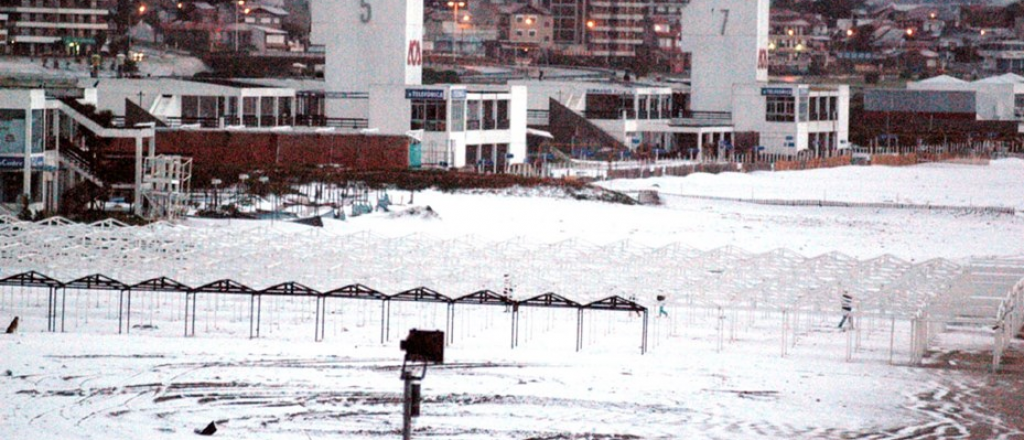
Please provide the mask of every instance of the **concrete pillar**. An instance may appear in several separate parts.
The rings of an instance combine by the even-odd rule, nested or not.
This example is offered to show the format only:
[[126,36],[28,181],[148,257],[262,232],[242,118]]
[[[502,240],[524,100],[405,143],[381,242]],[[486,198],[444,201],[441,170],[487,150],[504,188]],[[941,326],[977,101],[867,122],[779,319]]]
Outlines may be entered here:
[[141,135],[135,138],[136,143],[135,154],[135,179],[133,205],[135,214],[141,216],[142,214],[142,192],[143,160],[143,143]]
[[697,150],[698,148],[697,157],[697,161],[699,162],[703,161],[703,140],[704,134],[702,130],[698,130],[697,141]]
[[52,192],[49,204],[49,209],[54,212],[59,208],[61,187],[61,170],[60,161],[61,153],[60,149],[61,145],[61,128],[60,124],[61,112],[54,109],[52,122],[55,142],[55,150],[57,159],[56,170],[54,171]]
[[31,169],[31,151],[33,142],[32,121],[33,114],[31,109],[25,111],[25,115],[24,138],[25,140],[23,152],[23,189],[22,194],[30,204],[32,202],[31,193],[32,170]]
[[282,98],[274,96],[273,100],[274,106],[273,110],[274,120],[274,126],[280,125],[280,119],[279,108],[280,110],[279,100]]

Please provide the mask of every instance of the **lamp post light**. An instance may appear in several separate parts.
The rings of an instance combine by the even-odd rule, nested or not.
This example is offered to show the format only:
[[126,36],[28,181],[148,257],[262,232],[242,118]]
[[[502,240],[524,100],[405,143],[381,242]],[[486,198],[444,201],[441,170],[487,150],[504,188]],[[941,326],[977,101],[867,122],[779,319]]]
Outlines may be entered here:
[[[132,35],[131,36],[132,22],[132,18],[129,16],[127,24],[127,32],[128,40],[127,55],[130,60],[131,57]],[[147,8],[146,4],[140,4],[137,9],[138,13],[140,17],[146,12]]]
[[[234,51],[237,52],[239,51],[239,25],[238,16],[239,8],[245,5],[245,0],[236,0],[234,11],[235,11],[234,18],[235,35],[234,42]],[[245,14],[248,14],[249,9],[245,9]]]
[[249,178],[248,174],[243,173],[239,175],[239,185],[236,186],[236,204],[241,206],[239,191],[243,191],[248,196],[248,188],[245,186],[247,181]]
[[219,186],[223,183],[221,179],[217,178],[211,179],[211,183],[214,187],[214,210],[219,212]]
[[455,64],[456,52],[456,32],[458,32],[459,21],[458,18],[458,11],[460,7],[466,7],[466,1],[456,0],[449,0],[447,3],[448,7],[453,8],[453,18],[452,41],[452,59],[453,65]]
[[[269,181],[269,177],[264,175],[259,177],[258,180],[264,187],[267,187]],[[277,215],[276,204],[272,202],[271,224],[273,224],[274,219]],[[268,192],[269,195],[269,189]]]

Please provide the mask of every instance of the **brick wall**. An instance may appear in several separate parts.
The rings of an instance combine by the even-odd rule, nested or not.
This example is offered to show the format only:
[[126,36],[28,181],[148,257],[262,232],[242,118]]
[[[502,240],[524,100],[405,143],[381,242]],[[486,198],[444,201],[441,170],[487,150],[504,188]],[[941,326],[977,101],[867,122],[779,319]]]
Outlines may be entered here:
[[[400,136],[324,133],[288,133],[221,130],[161,130],[157,132],[156,145],[157,154],[177,154],[193,157],[193,166],[200,168],[206,165],[236,165],[248,167],[279,165],[321,164],[332,163],[355,170],[401,170],[409,167],[409,138]],[[134,154],[134,139],[118,139],[104,149],[104,155],[121,156]]]

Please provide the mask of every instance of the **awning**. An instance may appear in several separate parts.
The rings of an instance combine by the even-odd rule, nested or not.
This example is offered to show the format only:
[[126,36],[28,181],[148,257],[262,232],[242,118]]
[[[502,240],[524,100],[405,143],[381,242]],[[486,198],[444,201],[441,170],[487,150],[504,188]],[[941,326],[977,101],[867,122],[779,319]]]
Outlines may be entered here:
[[554,139],[553,135],[547,131],[530,128],[527,128],[526,131],[528,135],[532,135],[549,139]]
[[94,38],[84,37],[74,37],[66,36],[62,38],[63,44],[76,43],[80,44],[95,45],[96,43]]

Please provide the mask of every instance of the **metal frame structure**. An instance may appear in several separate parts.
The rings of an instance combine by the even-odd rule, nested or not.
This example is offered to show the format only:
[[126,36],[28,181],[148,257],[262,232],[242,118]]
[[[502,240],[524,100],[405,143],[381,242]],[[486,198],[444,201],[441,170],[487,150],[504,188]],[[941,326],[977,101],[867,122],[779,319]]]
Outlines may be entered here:
[[[45,287],[56,293],[65,280],[79,280],[102,273],[108,278],[95,286],[116,290],[115,280],[129,287],[122,292],[131,303],[131,293],[145,290],[185,292],[191,306],[185,334],[194,333],[196,294],[229,294],[250,296],[250,337],[260,337],[260,311],[263,295],[316,298],[317,340],[323,339],[327,299],[359,299],[381,301],[381,343],[389,340],[390,305],[395,302],[444,304],[449,344],[455,341],[456,304],[577,309],[577,350],[582,350],[583,311],[642,311],[646,323],[655,296],[665,296],[667,308],[704,309],[721,317],[757,311],[773,314],[782,318],[782,356],[795,340],[807,316],[839,315],[839,297],[843,291],[853,295],[857,319],[912,325],[911,362],[919,362],[939,334],[954,324],[989,328],[996,340],[995,366],[1010,336],[1020,331],[1022,300],[1015,285],[1024,275],[1024,258],[979,259],[957,262],[939,258],[917,263],[886,254],[865,260],[837,252],[808,257],[786,248],[756,253],[730,246],[704,250],[677,243],[655,246],[624,240],[601,244],[574,238],[552,243],[536,242],[522,236],[496,240],[476,236],[438,237],[423,234],[389,237],[367,232],[335,234],[319,229],[285,231],[264,226],[223,228],[187,227],[162,221],[134,228],[112,220],[79,225],[58,217],[32,223],[0,215],[0,284]],[[505,273],[515,286],[507,297],[486,288],[501,284]],[[57,298],[52,292],[49,330],[56,331]],[[512,313],[510,345],[516,347],[519,312]],[[721,327],[719,341],[732,340],[735,329]],[[352,284],[337,288],[338,279]],[[471,292],[460,297],[445,293]]]

